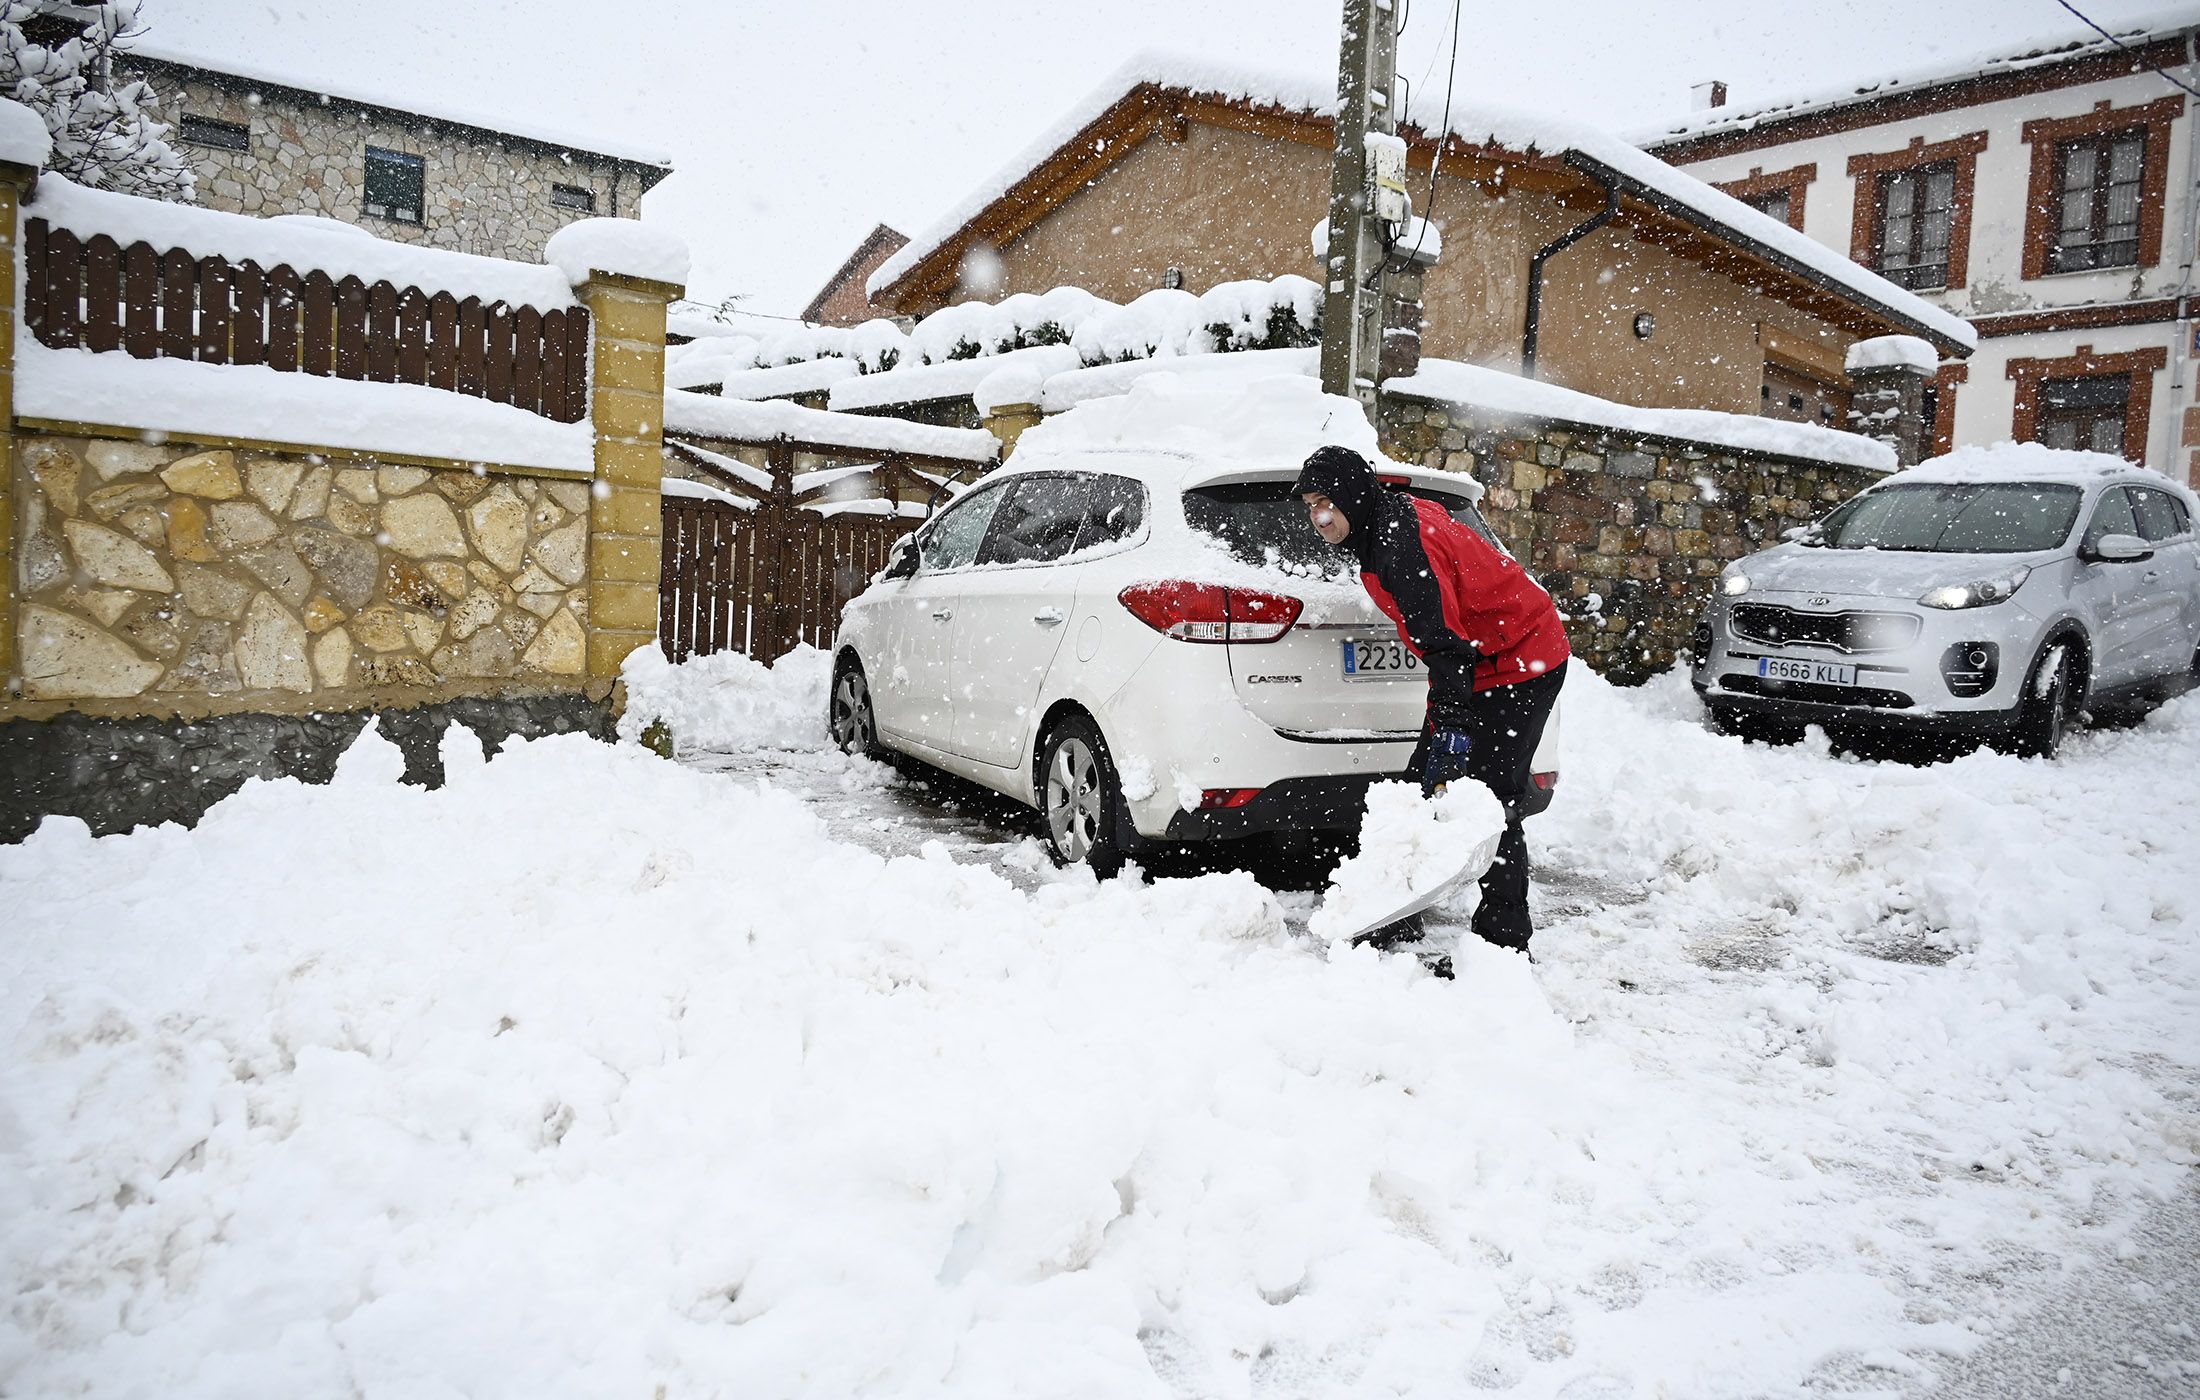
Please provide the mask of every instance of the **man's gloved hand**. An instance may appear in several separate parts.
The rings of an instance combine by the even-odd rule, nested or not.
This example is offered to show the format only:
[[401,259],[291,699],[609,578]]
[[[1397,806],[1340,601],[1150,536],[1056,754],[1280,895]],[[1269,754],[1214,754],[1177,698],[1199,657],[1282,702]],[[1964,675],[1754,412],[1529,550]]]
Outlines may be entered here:
[[1420,776],[1424,796],[1433,796],[1442,791],[1448,783],[1466,775],[1474,740],[1472,734],[1460,729],[1440,727],[1430,733],[1422,772]]

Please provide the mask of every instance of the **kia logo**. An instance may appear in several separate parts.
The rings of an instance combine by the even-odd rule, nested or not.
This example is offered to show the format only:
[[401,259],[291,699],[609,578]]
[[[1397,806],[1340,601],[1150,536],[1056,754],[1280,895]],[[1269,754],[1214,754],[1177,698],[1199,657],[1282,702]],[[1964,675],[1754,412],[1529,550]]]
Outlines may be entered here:
[[1830,605],[1831,599],[1827,596],[1812,596],[1807,600],[1810,606],[1817,607],[1825,607]]

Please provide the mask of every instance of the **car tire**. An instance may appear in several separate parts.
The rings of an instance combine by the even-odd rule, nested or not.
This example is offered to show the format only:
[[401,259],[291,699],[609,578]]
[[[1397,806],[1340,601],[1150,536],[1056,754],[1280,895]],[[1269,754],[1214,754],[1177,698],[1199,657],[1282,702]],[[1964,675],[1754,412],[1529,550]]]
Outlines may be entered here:
[[842,751],[876,759],[884,756],[878,741],[875,711],[862,665],[851,655],[846,655],[835,665],[828,697],[828,734],[834,746]]
[[1119,834],[1126,825],[1119,776],[1097,727],[1081,715],[1069,715],[1054,724],[1045,738],[1037,795],[1043,833],[1051,857],[1062,866],[1084,865],[1100,878],[1110,878],[1121,870],[1127,855]]
[[[2067,641],[2055,640],[2047,644],[2028,671],[2016,711],[2016,721],[2005,748],[2018,756],[2051,759],[2058,754],[2076,714],[2076,651]],[[2051,662],[2055,669],[2050,678],[2045,671]]]

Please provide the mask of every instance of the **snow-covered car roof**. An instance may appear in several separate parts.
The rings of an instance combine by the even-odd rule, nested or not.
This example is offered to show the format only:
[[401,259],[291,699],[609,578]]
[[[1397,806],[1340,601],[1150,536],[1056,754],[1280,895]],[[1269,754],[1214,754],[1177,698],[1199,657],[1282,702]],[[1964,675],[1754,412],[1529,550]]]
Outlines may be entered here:
[[2067,484],[2088,487],[2113,482],[2131,481],[2170,491],[2182,497],[2200,514],[2192,492],[2158,471],[2109,454],[2053,448],[2037,443],[2006,442],[1964,447],[1889,475],[1877,487],[1911,484],[1971,484],[2001,482]]
[[1295,475],[1309,453],[1324,445],[1345,446],[1361,454],[1386,479],[1481,499],[1482,486],[1468,476],[1385,459],[1363,409],[1352,399],[1325,394],[1315,380],[1296,373],[1217,382],[1197,377],[1154,373],[1134,382],[1127,392],[1082,403],[1024,432],[1012,460],[993,475],[1072,468],[1101,469],[1141,480],[1154,490],[1169,490]]

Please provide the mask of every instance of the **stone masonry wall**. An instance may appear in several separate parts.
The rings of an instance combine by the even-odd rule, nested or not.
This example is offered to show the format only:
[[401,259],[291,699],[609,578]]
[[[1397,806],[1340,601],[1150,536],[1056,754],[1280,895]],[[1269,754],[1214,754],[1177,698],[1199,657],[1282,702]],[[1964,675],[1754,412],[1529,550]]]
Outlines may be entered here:
[[1467,407],[1388,398],[1381,413],[1384,451],[1395,459],[1468,474],[1488,488],[1482,507],[1493,529],[1559,603],[1575,653],[1608,678],[1634,684],[1670,667],[1685,649],[1718,576],[1728,562],[1778,542],[1781,531],[1806,523],[1881,477],[1867,469],[1742,454],[1735,451],[1577,426],[1494,418]]
[[245,710],[273,712],[415,705],[467,693],[581,690],[586,646],[589,481],[556,479],[24,433],[15,438],[16,665],[0,715],[38,718],[62,708],[98,713],[194,717]]
[[[151,75],[158,119],[176,126],[169,139],[198,175],[198,202],[206,207],[251,215],[312,214],[338,218],[395,241],[535,262],[553,231],[592,212],[551,204],[553,183],[589,189],[595,195],[595,214],[634,216],[642,189],[637,173],[524,145],[470,141],[444,129],[367,115],[344,106],[308,107],[273,96],[237,92],[204,80],[181,79],[164,72]],[[421,157],[424,164],[424,206],[420,223],[369,217],[364,211],[364,159],[368,145]],[[242,124],[250,130],[250,149],[244,152],[186,143],[180,131],[184,114]]]

